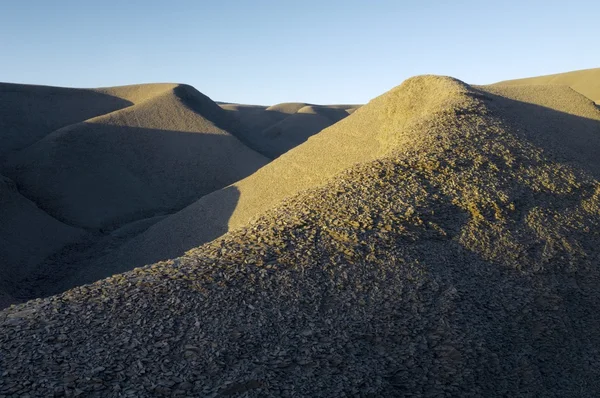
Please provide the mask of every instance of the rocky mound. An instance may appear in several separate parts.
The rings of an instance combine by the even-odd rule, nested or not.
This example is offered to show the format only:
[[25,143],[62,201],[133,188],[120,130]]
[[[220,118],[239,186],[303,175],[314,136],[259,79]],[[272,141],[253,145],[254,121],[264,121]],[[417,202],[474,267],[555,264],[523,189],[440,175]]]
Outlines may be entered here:
[[[525,104],[509,89],[474,88],[448,78],[417,77],[382,96],[343,121],[354,144],[363,144],[348,154],[360,163],[312,188],[289,197],[249,225],[189,252],[185,257],[142,268],[51,297],[13,307],[0,313],[0,394],[115,396],[181,395],[206,396],[594,396],[600,395],[599,255],[600,189],[595,159],[580,158],[568,145],[573,131],[597,144],[592,126],[600,124],[600,114],[594,106],[570,106],[579,97],[570,90],[554,92],[554,109],[538,105],[528,124],[523,126],[518,110]],[[543,129],[549,118],[562,118],[572,129],[558,133]],[[310,139],[306,145],[341,133],[331,129]],[[316,169],[296,167],[308,176]],[[330,173],[343,166],[330,164]]]
[[[191,205],[159,222],[100,261],[103,266],[89,267],[101,273],[94,273],[94,277],[84,278],[74,274],[64,287],[76,286],[81,281],[89,282],[112,274],[113,265],[121,272],[123,264],[139,266],[182,255],[185,251],[216,238],[228,230],[245,226],[250,220],[289,197],[303,190],[319,186],[338,173],[358,163],[373,160],[400,146],[404,148],[425,148],[433,143],[432,138],[421,134],[396,134],[399,130],[409,132],[425,118],[442,106],[452,107],[466,89],[464,85],[454,80],[431,76],[406,82],[401,86],[373,100],[343,120],[315,135],[306,142],[276,159],[247,178],[233,184],[228,188],[206,195]],[[216,216],[224,205],[229,209],[232,193],[239,197],[225,226]]]

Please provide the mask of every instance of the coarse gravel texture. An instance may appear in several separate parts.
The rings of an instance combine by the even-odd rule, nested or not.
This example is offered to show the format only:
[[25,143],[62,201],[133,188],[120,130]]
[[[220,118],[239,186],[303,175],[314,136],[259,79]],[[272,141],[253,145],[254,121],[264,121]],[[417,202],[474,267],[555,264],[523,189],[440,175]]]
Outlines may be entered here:
[[[392,126],[397,117],[391,104],[404,95],[431,106],[424,112],[419,108],[383,136],[394,150],[346,169],[323,184],[294,194],[247,225],[172,260],[137,269],[45,299],[35,300],[0,312],[0,396],[203,396],[467,396],[594,397],[600,395],[599,251],[600,185],[593,159],[578,160],[568,134],[544,140],[545,114],[541,109],[526,126],[515,111],[524,105],[510,89],[475,88],[449,78],[427,76],[410,79],[389,93],[385,117]],[[549,114],[559,113],[594,143],[600,116],[590,101],[568,91],[556,91],[556,104],[544,110]],[[444,92],[445,98],[429,97]]]

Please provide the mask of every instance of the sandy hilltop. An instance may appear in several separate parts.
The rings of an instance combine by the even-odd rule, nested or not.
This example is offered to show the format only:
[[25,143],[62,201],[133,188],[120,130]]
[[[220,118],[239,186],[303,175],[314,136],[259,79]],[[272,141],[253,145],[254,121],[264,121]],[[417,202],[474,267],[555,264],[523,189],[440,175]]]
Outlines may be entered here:
[[0,395],[120,397],[135,396],[497,396],[594,397],[600,393],[600,164],[600,95],[600,69],[474,86],[447,76],[415,76],[362,106],[286,103],[268,107],[215,102],[187,84],[152,84],[91,90],[0,84],[0,129],[0,267],[0,351]]

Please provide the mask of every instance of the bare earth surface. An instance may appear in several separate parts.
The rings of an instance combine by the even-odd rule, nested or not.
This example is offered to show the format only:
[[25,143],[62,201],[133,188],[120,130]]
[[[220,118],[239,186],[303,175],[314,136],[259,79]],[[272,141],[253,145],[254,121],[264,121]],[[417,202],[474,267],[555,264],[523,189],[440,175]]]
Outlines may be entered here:
[[35,300],[0,311],[0,394],[91,396],[465,396],[594,397],[600,395],[599,237],[600,209],[600,112],[589,99],[564,86],[471,86],[444,76],[413,77],[238,183],[210,195],[148,229],[138,251],[151,250],[150,242],[170,244],[168,228],[189,228],[211,227],[208,216],[235,188],[239,197],[224,236],[189,251],[185,256],[120,274],[49,298]]
[[[270,161],[266,148],[276,148],[277,156],[348,114],[345,106],[326,107],[303,104],[281,104],[270,108],[254,107],[261,111],[248,118],[240,106],[220,106],[190,86],[179,84],[149,84],[93,89],[75,89],[0,83],[0,237],[0,309],[11,303],[47,295],[141,265],[146,263],[124,263],[115,255],[110,261],[106,256],[153,224],[204,196],[248,176]],[[216,237],[226,231],[229,217],[239,198],[237,191],[229,190],[231,194],[214,209],[211,229]],[[281,135],[271,138],[259,134],[265,129],[278,124]],[[171,258],[157,247],[153,254],[160,259]],[[249,136],[258,147],[258,152],[247,145]],[[260,130],[253,123],[263,123]]]

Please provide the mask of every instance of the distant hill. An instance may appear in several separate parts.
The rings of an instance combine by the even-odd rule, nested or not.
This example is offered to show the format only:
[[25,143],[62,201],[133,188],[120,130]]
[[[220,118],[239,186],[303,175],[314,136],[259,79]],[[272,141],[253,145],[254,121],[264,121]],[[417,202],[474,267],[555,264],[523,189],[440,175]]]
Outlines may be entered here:
[[249,146],[270,158],[275,158],[306,141],[309,137],[338,122],[360,107],[359,105],[313,105],[305,103],[283,103],[267,107],[261,106],[220,103],[221,107],[230,113],[237,123],[234,129]]
[[503,81],[495,84],[500,85],[566,85],[587,97],[600,106],[600,67],[593,69],[589,69],[543,76],[520,79]]
[[211,219],[236,195],[240,195],[228,224],[229,232],[172,260],[137,269],[0,312],[0,353],[3,378],[0,394],[69,395],[108,396],[127,391],[127,395],[256,396],[497,396],[592,397],[600,395],[600,271],[598,264],[600,241],[600,110],[585,97],[566,86],[472,86],[448,77],[421,76],[410,79],[238,182],[206,196],[180,212],[154,224],[127,248],[145,254],[162,245],[171,254],[216,231]]

